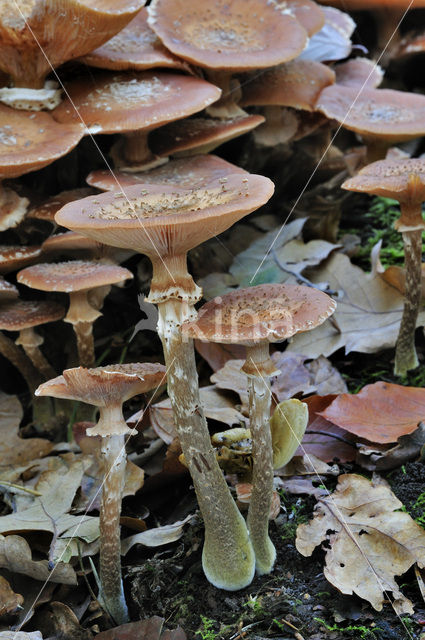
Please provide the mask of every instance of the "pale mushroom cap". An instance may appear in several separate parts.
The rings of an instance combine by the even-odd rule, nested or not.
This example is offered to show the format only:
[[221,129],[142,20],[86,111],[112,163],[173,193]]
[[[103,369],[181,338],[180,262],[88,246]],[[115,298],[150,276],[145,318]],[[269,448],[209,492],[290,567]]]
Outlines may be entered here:
[[291,15],[303,26],[309,36],[311,36],[317,32],[323,27],[325,19],[323,9],[317,4],[311,0],[274,0],[277,8],[284,13]]
[[99,407],[103,407],[120,405],[131,397],[155,389],[166,381],[166,369],[162,364],[146,363],[123,364],[111,365],[89,369],[81,367],[65,370],[62,375],[41,384],[35,392],[36,396],[49,396],[80,401]]
[[341,86],[348,86],[360,88],[377,88],[381,83],[384,76],[384,71],[376,62],[367,58],[362,58],[358,57],[344,62],[335,66],[336,83]]
[[70,262],[38,264],[24,269],[17,274],[17,281],[32,288],[47,291],[70,292],[87,290],[106,285],[116,284],[125,280],[133,278],[133,274],[129,270],[122,267],[97,262],[79,261],[68,261]]
[[328,62],[345,58],[350,55],[352,48],[351,37],[356,25],[352,18],[347,14],[333,7],[323,6],[322,8],[325,18],[325,23],[321,30],[311,37],[306,47],[299,57],[300,59],[313,60],[320,62]]
[[297,333],[313,329],[321,324],[335,311],[336,303],[326,294],[316,289],[299,285],[275,284],[264,284],[245,289],[237,290],[211,300],[200,309],[198,319],[192,322],[187,322],[182,325],[183,334],[203,341],[251,346],[263,342],[279,342],[289,338]]
[[309,111],[313,111],[317,100],[323,89],[335,82],[335,73],[327,66],[319,62],[304,60],[294,60],[267,70],[262,74],[243,84],[243,97],[240,102],[241,106],[248,105],[267,105],[286,106]]
[[148,185],[127,187],[125,194],[108,192],[67,205],[57,214],[56,221],[62,225],[114,246],[134,249],[155,259],[159,256],[180,255],[225,230],[241,218],[266,203],[273,193],[275,185],[266,177],[249,174],[237,174],[223,178],[203,189],[187,190],[165,185]]
[[265,0],[234,0],[230,3],[225,0],[153,0],[148,9],[150,25],[168,49],[177,55],[199,66],[220,70],[239,71],[268,67],[295,58],[303,49],[306,43],[307,35],[306,30],[292,16],[284,14],[276,9],[275,5]]
[[38,204],[30,208],[27,214],[27,218],[34,218],[54,222],[54,217],[57,211],[66,203],[86,197],[94,193],[93,189],[86,187],[76,189],[63,191],[56,195],[49,198],[40,204]]
[[55,302],[47,301],[27,301],[18,300],[0,305],[0,330],[17,331],[62,319],[65,314],[65,309],[60,305]]
[[214,155],[198,155],[187,158],[172,160],[157,168],[145,172],[129,173],[115,171],[113,176],[110,171],[100,170],[91,172],[86,180],[90,185],[104,191],[115,191],[135,185],[156,184],[174,185],[182,188],[195,189],[206,187],[209,183],[232,174],[241,173],[247,174],[246,171]]
[[153,152],[161,156],[171,155],[177,153],[197,150],[201,151],[213,149],[234,138],[249,132],[264,122],[264,117],[260,115],[245,115],[225,119],[211,118],[191,118],[175,122],[162,127],[151,134],[150,143]]
[[41,253],[41,246],[22,246],[0,245],[0,274],[4,274],[21,268],[35,260]]
[[425,159],[419,158],[401,158],[397,160],[384,160],[375,162],[366,166],[355,176],[345,181],[341,186],[347,190],[367,193],[396,199],[400,202],[425,202]]
[[184,70],[190,69],[186,62],[178,58],[165,48],[154,31],[150,27],[147,22],[148,15],[146,8],[142,8],[134,19],[110,40],[98,48],[83,57],[80,61],[91,66],[113,70],[124,70],[131,69],[140,70],[163,67]]
[[326,88],[321,94],[315,107],[329,118],[338,121],[345,127],[362,135],[380,137],[391,143],[422,136],[425,130],[425,96],[411,93],[387,89],[365,89],[360,92],[359,88],[334,85]]
[[0,301],[9,300],[17,298],[19,294],[18,289],[14,285],[10,283],[0,276]]
[[95,76],[70,82],[67,87],[70,98],[65,100],[52,113],[53,117],[60,122],[78,122],[81,117],[90,131],[98,133],[112,133],[154,129],[168,122],[186,117],[203,109],[219,99],[221,92],[219,88],[200,78],[155,70],[150,71],[114,74],[103,73]]
[[58,158],[65,155],[76,146],[84,134],[84,128],[81,123],[59,124],[49,114],[41,112],[37,113],[12,109],[0,103],[0,178],[6,178],[18,177],[31,171],[37,170],[51,163]]

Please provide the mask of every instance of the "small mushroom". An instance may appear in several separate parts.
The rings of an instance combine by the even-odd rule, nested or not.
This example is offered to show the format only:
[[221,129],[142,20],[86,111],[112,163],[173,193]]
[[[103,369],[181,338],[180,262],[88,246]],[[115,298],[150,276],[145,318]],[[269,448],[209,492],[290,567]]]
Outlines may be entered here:
[[425,200],[425,159],[417,158],[402,158],[375,162],[363,168],[358,175],[345,181],[342,185],[344,189],[392,198],[400,202],[401,216],[395,223],[395,227],[403,236],[405,262],[406,270],[405,303],[396,345],[395,364],[394,373],[402,376],[419,365],[415,345],[415,335],[416,323],[421,299],[422,281],[422,233],[425,227],[422,215],[422,204]]
[[26,246],[0,245],[0,274],[7,274],[35,262],[41,253],[41,246]]
[[40,385],[35,392],[36,396],[49,396],[80,401],[96,406],[100,414],[97,424],[86,431],[89,436],[102,436],[101,451],[104,463],[104,476],[100,514],[100,600],[117,625],[128,622],[128,612],[124,594],[121,572],[120,539],[120,515],[126,464],[125,438],[133,434],[125,422],[122,411],[123,403],[134,396],[151,390],[158,387],[165,382],[165,366],[158,364],[142,363],[111,365],[90,369],[81,367],[65,370],[62,375]]
[[[203,294],[187,271],[187,252],[209,238],[222,232],[234,223],[266,202],[273,194],[273,183],[265,177],[249,174],[235,174],[197,190],[189,190],[163,185],[148,185],[128,187],[125,193],[106,193],[65,206],[56,216],[57,223],[109,244],[134,249],[150,257],[153,267],[153,276],[148,301],[157,304],[159,312],[158,332],[162,342],[167,370],[168,390],[180,443],[191,474],[205,525],[205,542],[203,552],[204,569],[208,579],[217,587],[232,590],[240,589],[250,584],[255,570],[254,556],[245,523],[231,496],[215,457],[200,399],[193,342],[182,338],[180,327],[183,322],[196,316],[194,306]],[[223,553],[227,561],[222,563]]]
[[325,17],[323,8],[311,0],[272,0],[276,6],[276,8],[284,14],[293,16],[304,28],[310,38],[316,33],[321,30],[324,25]]
[[80,364],[87,366],[94,365],[95,357],[93,337],[93,322],[102,315],[99,310],[90,304],[88,296],[90,291],[104,286],[118,283],[134,277],[132,273],[123,267],[97,262],[69,261],[70,262],[37,264],[24,269],[17,274],[17,281],[27,286],[44,291],[56,291],[68,293],[70,297],[70,305],[64,321],[72,324],[76,335]]
[[311,330],[323,323],[335,310],[336,304],[328,295],[316,289],[297,285],[267,284],[234,291],[210,301],[200,309],[198,320],[182,324],[183,335],[209,342],[243,345],[247,347],[247,358],[242,368],[249,380],[250,429],[252,438],[253,466],[253,487],[247,522],[256,557],[256,568],[259,575],[271,572],[275,561],[276,551],[268,535],[268,522],[273,490],[273,450],[270,426],[271,392],[267,379],[279,373],[269,354],[269,344],[286,340],[299,332]]

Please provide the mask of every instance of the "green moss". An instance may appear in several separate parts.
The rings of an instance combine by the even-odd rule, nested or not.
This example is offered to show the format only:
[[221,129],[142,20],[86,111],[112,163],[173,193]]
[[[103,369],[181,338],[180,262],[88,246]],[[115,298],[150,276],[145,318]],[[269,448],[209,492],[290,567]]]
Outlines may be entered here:
[[350,625],[342,627],[336,624],[330,625],[320,618],[314,618],[315,621],[321,624],[325,627],[327,631],[348,632],[355,634],[353,637],[358,638],[362,640],[374,640],[378,637],[373,631],[383,631],[379,627],[375,627],[373,630],[363,625]]

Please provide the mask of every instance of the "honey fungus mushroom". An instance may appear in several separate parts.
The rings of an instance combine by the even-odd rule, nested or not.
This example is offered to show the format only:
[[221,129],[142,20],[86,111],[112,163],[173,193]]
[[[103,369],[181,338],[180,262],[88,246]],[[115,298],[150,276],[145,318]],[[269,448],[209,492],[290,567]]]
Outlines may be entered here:
[[256,569],[259,574],[266,574],[272,570],[276,556],[276,550],[268,535],[268,521],[273,491],[273,450],[270,426],[271,392],[267,379],[279,373],[269,354],[269,343],[284,341],[299,332],[311,330],[322,323],[334,312],[336,304],[328,295],[316,289],[298,285],[267,284],[234,291],[210,301],[202,307],[197,320],[183,324],[182,329],[183,335],[209,342],[243,345],[247,348],[246,360],[242,368],[249,380],[250,426],[254,464],[252,481],[253,486],[247,522],[256,558]]
[[177,432],[186,461],[191,474],[205,525],[205,541],[203,551],[203,565],[208,580],[217,587],[229,590],[241,589],[251,583],[255,568],[255,559],[245,522],[234,502],[215,457],[200,399],[193,342],[182,337],[180,328],[183,321],[197,317],[194,305],[203,294],[187,271],[187,252],[204,241],[222,232],[244,216],[266,203],[273,193],[273,183],[265,177],[248,174],[229,175],[196,191],[161,185],[128,186],[125,193],[106,193],[65,206],[55,217],[59,224],[115,246],[133,248],[152,259],[153,275],[148,301],[157,304],[159,312],[158,331],[163,345],[167,374],[168,391],[172,406]]
[[[7,178],[14,178],[42,168],[50,164],[55,160],[65,155],[75,147],[83,136],[85,127],[80,123],[75,123],[62,125],[58,123],[47,113],[31,113],[27,111],[17,111],[0,103],[0,181]],[[29,203],[28,199],[20,197],[16,192],[9,188],[5,187],[0,183],[0,232],[15,226],[24,218]]]
[[17,275],[17,281],[27,286],[44,291],[67,292],[70,297],[70,305],[64,321],[72,324],[76,335],[79,359],[81,364],[85,366],[91,366],[95,360],[93,333],[93,322],[102,315],[99,310],[91,305],[88,297],[89,292],[108,285],[119,283],[127,279],[133,278],[133,274],[129,270],[115,265],[103,264],[99,262],[79,261],[75,260],[69,262],[37,264],[21,270]]
[[404,375],[419,365],[415,345],[415,330],[420,305],[422,289],[422,235],[425,225],[422,215],[422,204],[425,200],[425,158],[401,158],[397,160],[384,160],[373,163],[363,168],[358,175],[345,181],[342,185],[344,189],[392,198],[400,202],[401,216],[393,226],[402,233],[406,271],[404,308],[396,344],[395,365],[394,370],[397,375]]
[[46,74],[66,61],[89,52],[105,42],[124,27],[144,4],[146,0],[62,0],[58,3],[47,0],[0,0],[0,70],[7,74],[12,88],[4,88],[0,90],[0,100],[5,101],[15,108],[30,109],[54,108],[60,100],[60,92],[45,83]]
[[148,8],[149,17],[148,22],[168,49],[178,56],[203,69],[207,78],[222,89],[222,98],[207,110],[212,117],[227,118],[245,114],[236,103],[239,90],[237,81],[232,77],[235,73],[270,67],[294,58],[302,52],[307,40],[307,33],[294,17],[276,9],[275,5],[265,0],[233,0],[231,4],[223,0],[199,0],[195,2],[186,0],[153,0]]
[[96,75],[95,80],[91,77],[71,81],[67,86],[68,97],[52,114],[55,119],[63,123],[77,122],[82,118],[91,133],[102,133],[107,134],[122,133],[124,137],[113,150],[115,164],[128,170],[145,170],[167,161],[153,155],[148,145],[148,136],[149,132],[165,124],[188,116],[202,110],[220,97],[220,89],[200,78],[159,70],[110,74],[106,72]]
[[40,385],[36,391],[36,396],[51,396],[57,398],[76,400],[96,406],[99,410],[99,419],[96,425],[87,429],[87,436],[102,436],[101,452],[104,463],[104,478],[100,514],[100,599],[107,611],[118,625],[128,621],[128,612],[124,594],[121,572],[120,539],[120,516],[122,496],[125,480],[126,456],[124,439],[134,433],[128,427],[123,417],[122,406],[125,401],[136,395],[145,393],[165,383],[165,367],[159,364],[145,363],[111,365],[89,369],[81,367],[65,370],[62,375]]

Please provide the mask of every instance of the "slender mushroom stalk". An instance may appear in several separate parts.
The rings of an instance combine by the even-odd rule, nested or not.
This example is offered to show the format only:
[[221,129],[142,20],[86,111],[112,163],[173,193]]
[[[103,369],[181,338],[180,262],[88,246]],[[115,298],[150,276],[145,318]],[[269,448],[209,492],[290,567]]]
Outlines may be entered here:
[[56,376],[56,372],[42,353],[39,348],[43,343],[44,341],[42,337],[36,333],[33,327],[29,327],[21,330],[18,339],[14,342],[22,347],[28,356],[37,370],[41,372],[46,379],[49,379]]
[[243,588],[251,582],[255,568],[255,559],[246,526],[227,487],[213,452],[207,425],[200,402],[192,340],[183,339],[180,332],[182,322],[195,317],[194,304],[201,298],[201,290],[196,286],[187,270],[186,259],[187,252],[209,238],[222,232],[234,223],[266,202],[273,194],[273,185],[267,178],[246,174],[235,174],[211,183],[199,190],[188,190],[166,185],[148,185],[128,187],[125,194],[105,193],[73,205],[66,205],[56,216],[57,223],[114,246],[133,248],[149,256],[153,265],[153,277],[148,300],[159,307],[158,331],[162,340],[167,368],[168,390],[174,412],[176,428],[189,469],[192,475],[199,504],[205,522],[204,569],[208,578],[215,586],[229,590]]
[[181,331],[187,336],[194,337],[206,341],[247,346],[247,357],[242,369],[249,377],[249,402],[253,460],[252,491],[248,515],[248,527],[256,558],[256,568],[259,575],[271,572],[277,553],[268,533],[268,522],[273,492],[273,478],[274,460],[272,436],[270,426],[271,392],[267,379],[279,373],[269,355],[269,343],[282,341],[301,331],[311,330],[322,323],[335,309],[335,302],[323,292],[308,287],[295,285],[261,285],[246,289],[240,289],[210,301],[201,308],[198,320],[184,324]]
[[405,301],[396,346],[394,373],[402,376],[419,365],[415,345],[415,332],[420,306],[422,290],[422,233],[425,229],[425,225],[422,215],[422,204],[425,200],[425,160],[421,158],[401,158],[376,162],[363,168],[357,176],[344,182],[341,188],[397,199],[400,204],[401,215],[394,225],[395,229],[402,233],[403,240],[406,271],[405,286]]
[[101,451],[104,464],[104,478],[100,514],[100,593],[99,598],[106,610],[117,624],[128,622],[128,611],[125,599],[121,570],[120,516],[126,466],[125,437],[133,434],[125,422],[122,411],[123,402],[140,393],[144,393],[162,384],[166,378],[164,365],[147,363],[137,364],[110,365],[93,369],[78,368],[65,370],[62,375],[43,384],[35,391],[36,395],[79,400],[99,407],[100,415],[97,424],[86,431],[87,435],[92,436],[98,435],[102,437]]
[[31,361],[13,341],[1,332],[0,333],[0,353],[16,367],[26,382],[32,394],[40,382],[40,377]]

